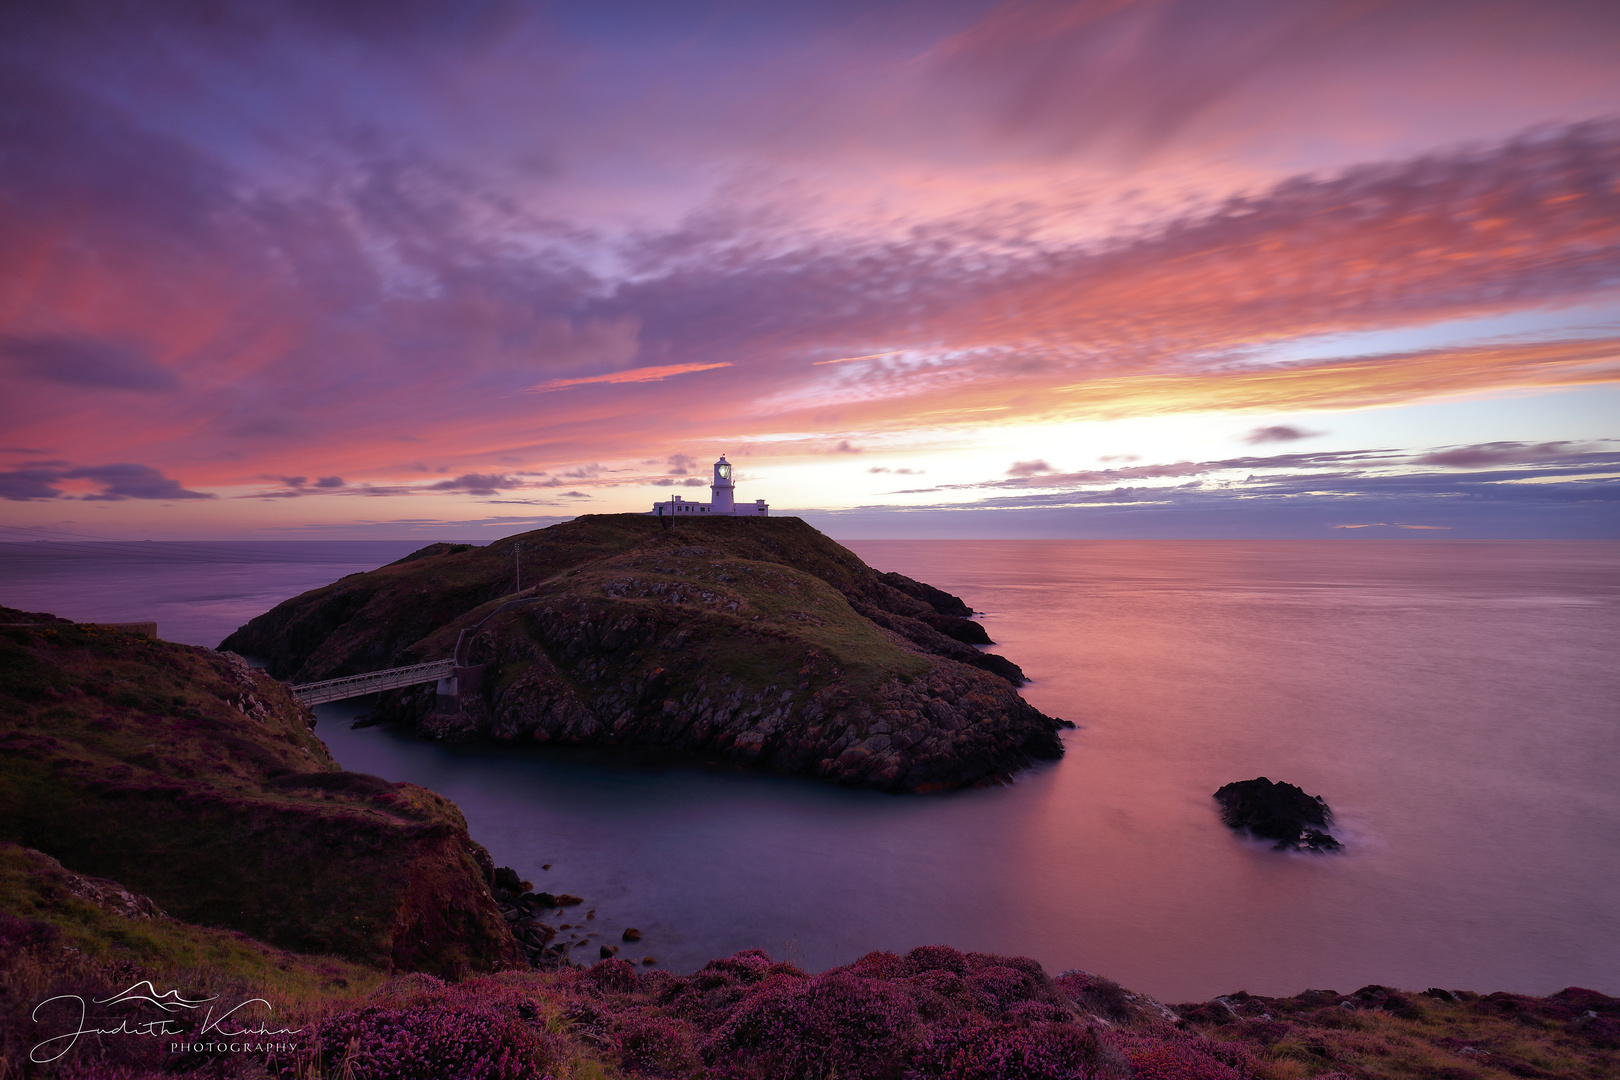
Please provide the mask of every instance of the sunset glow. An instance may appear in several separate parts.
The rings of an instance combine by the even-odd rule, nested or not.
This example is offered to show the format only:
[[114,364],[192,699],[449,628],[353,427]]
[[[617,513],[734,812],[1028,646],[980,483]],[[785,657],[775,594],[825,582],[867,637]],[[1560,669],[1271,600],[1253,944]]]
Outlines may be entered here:
[[738,463],[738,497],[806,516],[835,535],[1617,536],[1620,525],[1620,20],[1613,5],[1581,2],[1288,3],[1283,0],[1024,0],[870,5],[536,4],[222,4],[193,19],[168,5],[12,4],[0,18],[0,497],[8,536],[489,538],[584,512],[644,510],[669,486],[700,487],[720,452]]

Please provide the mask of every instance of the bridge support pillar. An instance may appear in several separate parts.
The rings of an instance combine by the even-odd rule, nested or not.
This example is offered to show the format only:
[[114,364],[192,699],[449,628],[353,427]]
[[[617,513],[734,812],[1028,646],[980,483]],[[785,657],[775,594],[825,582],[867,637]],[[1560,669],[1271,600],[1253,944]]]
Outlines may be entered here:
[[450,682],[454,688],[454,707],[457,712],[463,711],[467,703],[480,695],[483,670],[483,664],[472,666],[459,666],[454,669],[454,675],[448,680],[440,680],[442,688],[444,681]]
[[436,712],[449,712],[456,711],[459,705],[458,684],[458,679],[454,675],[438,679],[436,687]]

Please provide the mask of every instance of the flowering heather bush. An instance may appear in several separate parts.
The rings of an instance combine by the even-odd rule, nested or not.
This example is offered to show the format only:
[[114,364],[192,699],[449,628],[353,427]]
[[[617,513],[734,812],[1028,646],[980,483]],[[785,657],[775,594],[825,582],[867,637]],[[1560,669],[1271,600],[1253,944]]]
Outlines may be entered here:
[[593,966],[587,973],[588,978],[597,986],[604,991],[619,993],[632,993],[637,989],[638,979],[636,970],[630,962],[620,959],[607,959]]
[[1116,983],[1102,977],[1083,972],[1073,971],[1065,973],[1054,980],[1057,987],[1073,1001],[1087,1011],[1104,1018],[1118,1022],[1130,1018],[1129,994]]
[[906,1080],[1073,1080],[1130,1080],[1131,1075],[1120,1056],[1099,1041],[1094,1029],[1071,1023],[1039,1023],[1029,1026],[979,1023],[965,1027],[934,1031],[917,1052]]
[[[438,992],[427,992],[408,1004],[374,1004],[325,1018],[315,1028],[327,1072],[335,1076],[346,1068],[367,1080],[534,1080],[560,1048],[543,1033],[543,1016],[535,1003],[515,991],[486,980],[477,980]],[[281,1073],[290,1080],[298,1074],[291,1065]]]
[[702,1066],[694,1042],[695,1033],[690,1025],[673,1018],[646,1013],[638,1013],[621,1017],[616,1032],[616,1044],[622,1067],[638,1076],[677,1077],[694,1075]]
[[680,1017],[714,1021],[713,1036],[701,1045],[708,1080],[768,1080],[830,1076],[893,1080],[1085,1080],[1128,1076],[1123,1057],[1077,1020],[1066,999],[1033,961],[933,947],[917,948],[903,957],[885,952],[868,954],[848,966],[811,976],[755,951],[718,961],[684,979],[671,979],[658,998]]
[[571,1000],[562,1009],[561,1016],[571,1033],[597,1043],[605,1043],[614,1013],[613,1008],[597,998],[588,996]]
[[1040,986],[1036,979],[1023,971],[999,964],[986,966],[970,973],[965,981],[974,1002],[980,1009],[993,1014],[1000,1014],[1018,1004],[1033,1001],[1037,996]]
[[[957,950],[946,946],[923,946],[911,950],[901,961],[899,967],[904,974],[919,974],[929,971],[946,971],[960,975],[968,970],[968,957]],[[891,954],[877,954],[886,956]]]
[[[930,991],[947,998],[965,999],[967,985],[961,976],[946,970],[929,970],[918,974],[909,976],[905,980],[909,985]],[[855,965],[851,965],[848,970],[856,971]]]
[[911,970],[899,955],[888,951],[876,951],[868,953],[845,967],[849,972],[868,977],[890,979],[916,973]]
[[791,1080],[817,1080],[828,1075],[883,1080],[900,1077],[921,1022],[914,1004],[904,986],[834,970],[812,978],[781,973],[770,977],[741,1003],[704,1052],[709,1060],[738,1056],[750,1059],[759,1075]]
[[756,949],[718,960],[689,975],[638,974],[632,965],[614,959],[552,979],[544,988],[571,1035],[604,1051],[630,1076],[701,1077],[708,1080],[817,1080],[829,1076],[858,1080],[1099,1080],[1126,1076],[1123,1058],[1076,1017],[1068,1000],[1033,961],[928,946],[904,955],[872,952],[847,966],[811,976]]
[[1024,1001],[1007,1010],[1005,1017],[1008,1023],[1025,1026],[1040,1023],[1073,1023],[1076,1019],[1073,1011],[1048,1001]]
[[1158,1033],[1152,1036],[1117,1031],[1108,1033],[1107,1041],[1121,1053],[1128,1062],[1136,1080],[1246,1080],[1255,1073],[1252,1061],[1241,1047],[1173,1031]]
[[731,1010],[737,1006],[755,985],[772,975],[804,978],[804,973],[794,965],[774,962],[760,949],[742,951],[727,958],[713,961],[690,976],[675,978],[661,984],[656,1000],[676,1013],[710,1030],[723,1025]]

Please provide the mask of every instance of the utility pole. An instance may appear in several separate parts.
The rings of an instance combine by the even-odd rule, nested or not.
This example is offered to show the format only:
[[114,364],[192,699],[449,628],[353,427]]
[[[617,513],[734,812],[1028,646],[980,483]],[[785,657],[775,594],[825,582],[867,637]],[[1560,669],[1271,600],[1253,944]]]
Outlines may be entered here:
[[520,560],[521,542],[515,542],[514,547],[515,592],[521,593],[521,565]]

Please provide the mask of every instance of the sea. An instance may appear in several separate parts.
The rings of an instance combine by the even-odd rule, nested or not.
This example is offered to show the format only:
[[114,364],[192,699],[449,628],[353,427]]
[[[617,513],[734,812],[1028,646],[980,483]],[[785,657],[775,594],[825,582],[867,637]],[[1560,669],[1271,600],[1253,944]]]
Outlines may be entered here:
[[[318,707],[318,732],[345,768],[424,785],[456,801],[477,840],[539,888],[581,895],[606,941],[633,925],[645,935],[633,950],[678,973],[741,949],[758,948],[816,971],[876,951],[931,944],[1035,958],[1053,973],[1078,967],[1173,1003],[1241,990],[1272,996],[1376,984],[1545,994],[1573,984],[1620,996],[1620,542],[1321,541],[848,541],[876,569],[898,571],[958,594],[979,612],[997,650],[1024,667],[1030,703],[1072,723],[1063,760],[1029,769],[1004,785],[923,797],[851,791],[809,780],[592,750],[438,745],[382,728],[353,728],[365,699]],[[0,544],[0,604],[85,620],[157,620],[162,638],[211,646],[248,618],[301,591],[404,555],[412,543],[327,542]],[[1226,830],[1211,795],[1221,784],[1261,776],[1296,784],[1330,803],[1343,854],[1280,853]]]

